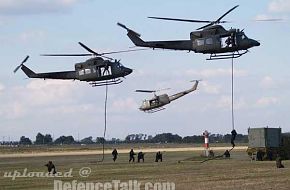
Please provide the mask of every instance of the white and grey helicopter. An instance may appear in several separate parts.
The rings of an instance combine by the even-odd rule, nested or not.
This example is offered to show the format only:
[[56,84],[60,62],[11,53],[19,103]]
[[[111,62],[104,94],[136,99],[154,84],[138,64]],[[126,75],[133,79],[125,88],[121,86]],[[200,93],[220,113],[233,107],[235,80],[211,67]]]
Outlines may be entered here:
[[136,92],[153,93],[154,93],[154,97],[148,100],[143,100],[142,104],[139,108],[140,110],[145,112],[148,113],[152,113],[160,111],[166,109],[162,106],[164,106],[177,99],[196,90],[199,82],[199,80],[195,80],[195,83],[192,88],[189,89],[175,94],[170,96],[168,94],[156,95],[156,92],[161,90],[136,90]]

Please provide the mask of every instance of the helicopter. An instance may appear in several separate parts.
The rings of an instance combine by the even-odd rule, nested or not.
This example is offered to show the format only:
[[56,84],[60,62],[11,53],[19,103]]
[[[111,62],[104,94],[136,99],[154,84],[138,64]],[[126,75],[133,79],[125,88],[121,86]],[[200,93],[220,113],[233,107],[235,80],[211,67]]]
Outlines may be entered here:
[[136,92],[153,93],[154,93],[154,97],[148,100],[143,100],[142,104],[139,108],[139,110],[140,110],[147,113],[153,113],[164,110],[166,108],[162,107],[177,99],[183,96],[196,90],[199,82],[199,80],[195,80],[195,83],[192,88],[189,89],[175,94],[170,96],[168,94],[156,95],[157,90],[136,90]]
[[126,76],[132,73],[132,69],[123,66],[120,62],[120,60],[116,60],[112,61],[114,59],[104,56],[106,54],[110,54],[124,52],[133,51],[131,50],[122,51],[103,53],[98,53],[92,50],[82,43],[80,41],[79,44],[85,49],[91,53],[84,54],[43,54],[43,56],[96,56],[89,59],[84,62],[78,63],[75,64],[75,70],[73,71],[50,72],[46,73],[36,73],[23,64],[28,60],[29,56],[24,59],[19,66],[17,66],[13,73],[15,73],[21,68],[24,73],[30,78],[52,79],[73,80],[77,80],[89,82],[92,87],[117,84],[123,82],[121,78]]
[[140,34],[128,28],[123,24],[117,22],[117,25],[127,30],[127,35],[133,43],[137,46],[153,48],[153,50],[156,48],[176,50],[183,50],[192,51],[196,53],[211,54],[207,60],[226,59],[237,58],[247,53],[248,49],[256,46],[260,46],[260,43],[258,41],[249,38],[245,35],[244,30],[237,29],[233,29],[227,30],[219,24],[229,22],[221,20],[228,14],[238,7],[240,5],[237,5],[231,9],[224,14],[215,21],[203,20],[196,20],[182,19],[159,17],[149,17],[147,18],[155,19],[175,21],[202,23],[208,23],[208,24],[197,29],[197,30],[190,33],[190,40],[161,41],[143,41]]

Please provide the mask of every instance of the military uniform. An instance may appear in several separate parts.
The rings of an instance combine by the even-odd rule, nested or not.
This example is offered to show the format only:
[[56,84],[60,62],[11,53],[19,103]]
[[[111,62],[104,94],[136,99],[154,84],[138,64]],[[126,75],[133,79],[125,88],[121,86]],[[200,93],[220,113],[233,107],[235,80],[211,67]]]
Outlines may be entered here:
[[135,162],[135,158],[134,155],[136,155],[133,150],[132,148],[131,151],[129,153],[129,162],[132,162],[130,161]]
[[282,160],[279,154],[278,156],[277,154],[276,163],[277,168],[284,168],[284,165],[282,164]]
[[112,153],[113,157],[113,161],[115,162],[117,158],[118,154],[117,150],[115,148]]
[[56,169],[54,163],[53,165],[52,161],[50,161],[45,165],[48,169],[49,174],[52,174],[50,173],[55,174],[56,173]]
[[162,154],[159,150],[156,154],[156,157],[155,162],[158,162],[160,160],[162,163]]
[[235,129],[234,128],[231,132],[232,135],[231,140],[232,147],[235,147],[235,143],[234,143],[237,133]]
[[145,153],[141,152],[139,152],[137,156],[138,157],[138,161],[139,163],[141,159],[144,163],[144,157]]

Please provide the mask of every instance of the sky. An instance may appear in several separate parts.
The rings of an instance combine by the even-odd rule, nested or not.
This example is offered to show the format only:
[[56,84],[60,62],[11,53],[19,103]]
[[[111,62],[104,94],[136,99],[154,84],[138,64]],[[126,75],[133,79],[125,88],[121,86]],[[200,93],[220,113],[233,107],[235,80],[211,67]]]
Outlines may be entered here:
[[[249,53],[235,60],[235,124],[238,133],[247,134],[248,127],[281,127],[283,132],[290,132],[290,100],[289,47],[290,41],[289,32],[290,0],[284,0],[238,0],[229,1],[199,0],[194,1],[180,0],[149,0],[145,1],[135,0],[119,1],[77,0],[0,0],[0,53],[1,57],[0,84],[0,140],[18,140],[22,135],[35,139],[36,133],[51,134],[55,139],[61,135],[70,135],[80,139],[90,136],[102,136],[104,125],[104,109],[105,87],[92,88],[87,82],[52,80],[28,79],[20,69],[15,75],[12,70],[28,55],[32,56],[25,65],[37,72],[73,70],[75,63],[85,61],[87,57],[40,57],[41,53],[88,53],[77,44],[82,42],[99,53],[104,52],[129,49],[133,44],[126,35],[126,31],[115,24],[121,22],[141,34],[144,40],[165,40],[188,39],[190,32],[203,25],[193,23],[173,22],[148,19],[147,16],[173,17],[178,18],[215,20],[225,12],[236,5],[241,5],[223,19],[231,22],[223,25],[226,29],[235,28],[243,29],[246,35],[261,42],[261,46],[250,49]],[[152,135],[168,132],[183,136],[200,135],[205,129],[212,133],[226,134],[231,132],[231,60],[206,61],[207,55],[183,51],[155,50],[113,54],[112,58],[121,59],[121,64],[134,70],[121,84],[109,87],[108,102],[108,111],[107,140],[114,137],[124,139],[128,134],[141,133]],[[171,89],[160,93],[172,94],[189,88],[194,84],[189,81],[201,78],[198,90],[166,106],[166,110],[152,114],[147,114],[137,110],[144,98],[151,98],[151,94],[135,93],[135,89]],[[280,22],[255,22],[254,19],[268,19],[270,18],[282,18]]]

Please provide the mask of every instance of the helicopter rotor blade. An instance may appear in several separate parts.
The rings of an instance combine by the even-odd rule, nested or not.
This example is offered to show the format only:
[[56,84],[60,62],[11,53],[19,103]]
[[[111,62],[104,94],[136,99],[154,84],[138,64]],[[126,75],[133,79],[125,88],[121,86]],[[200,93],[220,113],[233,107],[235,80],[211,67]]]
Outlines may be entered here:
[[163,88],[165,89],[161,89],[154,91],[157,92],[169,90],[172,88]]
[[221,21],[224,17],[238,7],[240,5],[237,5],[235,6],[229,10],[220,17],[215,21],[213,21],[210,23],[197,29],[198,30],[200,30],[216,24],[223,23],[230,23],[227,21]]
[[22,64],[18,66],[14,69],[14,71],[12,72],[16,73],[22,65]]
[[24,60],[23,60],[21,64],[23,64],[29,59],[29,55],[28,54]]
[[16,73],[22,66],[29,58],[28,54],[25,59],[22,61],[20,65],[15,68],[13,72]]
[[282,21],[285,19],[277,18],[271,18],[267,19],[255,19],[252,21],[261,22],[275,22]]
[[157,91],[154,90],[137,90],[134,92],[140,92],[149,93],[153,93]]
[[196,29],[199,30],[200,30],[208,27],[214,25],[214,23],[209,23],[211,24],[208,24],[199,28]]
[[113,58],[101,55],[98,56],[111,60],[115,60]]
[[229,10],[215,21],[215,24],[221,23],[224,23],[224,21],[222,22],[221,21],[224,17],[238,7],[240,6],[238,5],[235,6]]
[[142,48],[140,49],[127,50],[115,51],[111,52],[107,52],[99,54],[100,55],[113,54],[118,53],[131,52],[136,51],[149,50],[148,48]]
[[147,17],[151,19],[167,20],[176,21],[189,22],[204,23],[212,23],[212,21],[204,20],[198,20],[184,19],[173,18],[159,17]]
[[63,56],[91,56],[94,54],[41,54],[41,56],[56,56],[54,57]]
[[89,52],[97,56],[101,55],[103,54],[100,54],[94,51],[82,43],[80,42],[78,42],[80,46],[81,46]]

